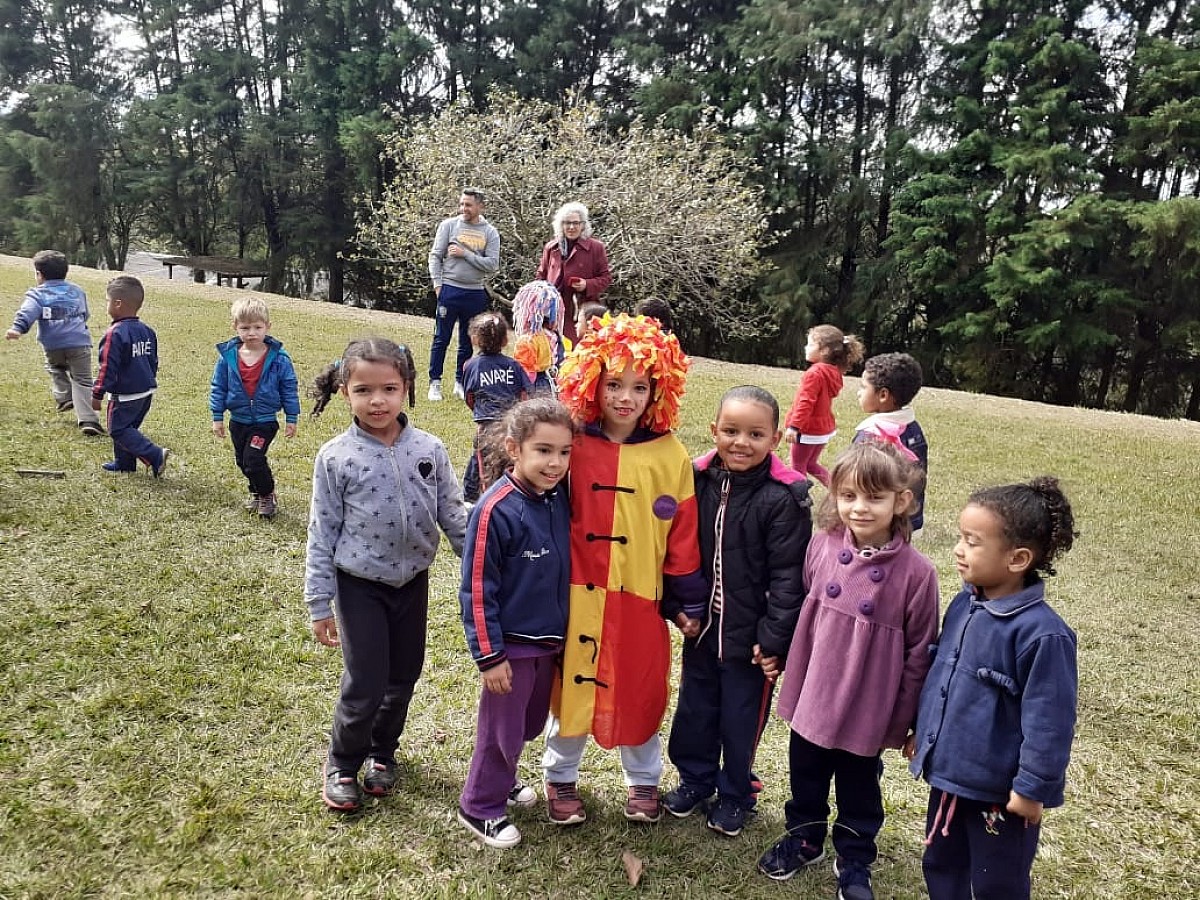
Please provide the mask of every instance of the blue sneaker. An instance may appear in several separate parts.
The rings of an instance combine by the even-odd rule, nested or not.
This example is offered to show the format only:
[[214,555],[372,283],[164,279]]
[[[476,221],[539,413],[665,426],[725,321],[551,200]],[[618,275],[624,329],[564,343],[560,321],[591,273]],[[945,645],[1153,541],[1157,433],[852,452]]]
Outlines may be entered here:
[[875,896],[872,887],[869,865],[837,857],[834,862],[833,871],[838,881],[838,900],[874,900]]
[[130,468],[126,468],[122,467],[114,460],[103,463],[101,467],[104,471],[111,473],[131,473],[137,470]]
[[815,864],[824,858],[823,848],[812,844],[806,840],[789,834],[778,841],[759,859],[758,868],[760,872],[777,881],[785,881],[791,878],[801,869]]
[[711,829],[727,836],[737,836],[753,817],[753,811],[737,802],[728,798],[719,798],[717,803],[710,809],[707,818],[707,826]]
[[161,462],[156,466],[152,467],[152,473],[155,478],[160,478],[165,470],[166,468],[167,462],[171,454],[170,450],[166,448],[162,448],[161,453]]
[[711,791],[706,792],[682,783],[663,797],[663,805],[670,814],[678,818],[685,818],[698,809],[703,809],[712,793]]

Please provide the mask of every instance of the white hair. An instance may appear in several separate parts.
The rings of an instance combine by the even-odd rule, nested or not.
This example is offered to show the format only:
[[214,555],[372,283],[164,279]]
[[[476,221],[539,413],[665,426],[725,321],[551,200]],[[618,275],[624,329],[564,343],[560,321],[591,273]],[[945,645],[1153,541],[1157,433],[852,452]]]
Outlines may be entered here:
[[558,239],[563,238],[562,223],[563,219],[569,214],[574,213],[578,214],[582,222],[580,237],[585,238],[591,238],[592,230],[588,209],[584,204],[577,202],[568,202],[560,207],[552,218],[554,236]]

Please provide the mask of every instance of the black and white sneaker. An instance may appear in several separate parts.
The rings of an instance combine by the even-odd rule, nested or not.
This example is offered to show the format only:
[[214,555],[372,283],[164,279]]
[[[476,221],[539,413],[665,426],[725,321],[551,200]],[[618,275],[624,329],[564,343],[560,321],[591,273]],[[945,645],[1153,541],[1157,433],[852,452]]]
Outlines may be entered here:
[[507,800],[508,807],[520,807],[525,808],[530,807],[536,804],[538,800],[538,795],[534,789],[521,781],[517,781],[510,791]]
[[521,835],[518,829],[510,823],[506,816],[492,819],[480,819],[469,815],[460,806],[457,816],[458,820],[476,837],[488,846],[500,849],[508,849],[517,845],[521,840]]

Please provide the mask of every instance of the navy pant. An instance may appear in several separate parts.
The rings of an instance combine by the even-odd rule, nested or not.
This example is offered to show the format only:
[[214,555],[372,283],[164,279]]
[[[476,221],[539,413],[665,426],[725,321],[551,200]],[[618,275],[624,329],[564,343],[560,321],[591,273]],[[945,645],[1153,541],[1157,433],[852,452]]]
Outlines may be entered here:
[[538,656],[509,659],[512,672],[512,688],[510,694],[494,694],[482,688],[479,706],[475,746],[460,799],[461,808],[470,816],[483,819],[494,819],[504,815],[510,790],[515,784],[520,757],[526,743],[541,734],[546,724],[553,681],[557,671],[556,654],[549,653]]
[[358,771],[367,757],[393,762],[416,682],[422,670],[425,651],[428,598],[428,572],[424,570],[400,588],[362,579],[339,570],[337,574],[337,600],[338,626],[344,665],[340,695],[335,708],[327,770]]
[[134,400],[110,399],[107,410],[107,427],[114,446],[114,460],[119,471],[135,472],[139,460],[152,468],[161,466],[163,459],[163,450],[143,435],[139,429],[150,408],[153,394]]
[[715,789],[721,798],[733,801],[745,808],[752,807],[751,771],[757,747],[767,721],[774,685],[765,678],[760,667],[747,659],[718,659],[717,634],[720,623],[716,620],[699,641],[685,641],[679,694],[668,745],[668,756],[679,772],[681,783],[707,795]]
[[989,803],[957,797],[931,787],[926,826],[930,839],[923,856],[924,875],[931,900],[1009,900],[1028,900],[1031,895],[1030,873],[1040,834],[1040,825],[1029,825],[1025,819],[1006,811],[1003,804]]
[[256,495],[263,496],[272,494],[275,489],[275,482],[267,458],[268,449],[279,430],[279,424],[275,421],[251,424],[243,424],[230,420],[229,431],[237,466],[247,478],[250,492]]
[[885,819],[880,783],[882,768],[881,756],[861,756],[843,750],[823,748],[806,740],[791,730],[789,748],[789,770],[792,798],[784,805],[789,834],[803,838],[815,846],[823,846],[827,831],[829,812],[828,798],[831,780],[836,791],[837,811],[832,838],[834,847],[840,857],[867,865],[873,864],[877,855],[875,839]]
[[446,353],[456,324],[459,330],[459,345],[454,378],[457,383],[462,383],[464,363],[473,355],[468,330],[470,319],[487,309],[488,299],[485,289],[466,289],[443,283],[437,301],[435,328],[430,357],[429,381],[441,381]]

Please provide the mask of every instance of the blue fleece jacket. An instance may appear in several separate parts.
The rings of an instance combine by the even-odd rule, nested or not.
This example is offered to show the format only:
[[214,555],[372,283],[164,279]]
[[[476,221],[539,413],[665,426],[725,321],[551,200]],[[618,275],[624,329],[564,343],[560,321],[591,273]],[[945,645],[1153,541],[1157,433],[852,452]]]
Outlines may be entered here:
[[38,339],[46,351],[62,350],[83,347],[91,347],[92,343],[87,324],[89,313],[85,292],[75,284],[61,279],[45,281],[27,291],[23,302],[14,319],[13,329],[23,334],[27,333],[36,321],[38,328]]
[[922,691],[915,730],[915,754],[909,767],[913,775],[946,792],[981,802],[1006,803],[1010,790],[1049,807],[1061,806],[1076,717],[1077,694],[1076,635],[1044,600],[1044,583],[1040,581],[1014,594],[986,601],[972,585],[966,585],[948,607],[932,664]]
[[492,485],[471,511],[463,553],[460,603],[467,644],[481,672],[507,660],[506,643],[538,644],[555,648],[562,644],[568,613],[570,545],[570,515],[568,503],[559,489],[538,495],[507,473]]
[[238,351],[242,341],[236,337],[217,345],[218,357],[210,387],[210,405],[213,421],[223,421],[225,412],[229,412],[232,421],[247,425],[275,421],[279,410],[284,411],[286,423],[296,423],[300,413],[297,379],[292,362],[281,342],[268,335],[265,340],[267,350],[258,384],[253,397],[248,396],[241,378],[238,363]]

